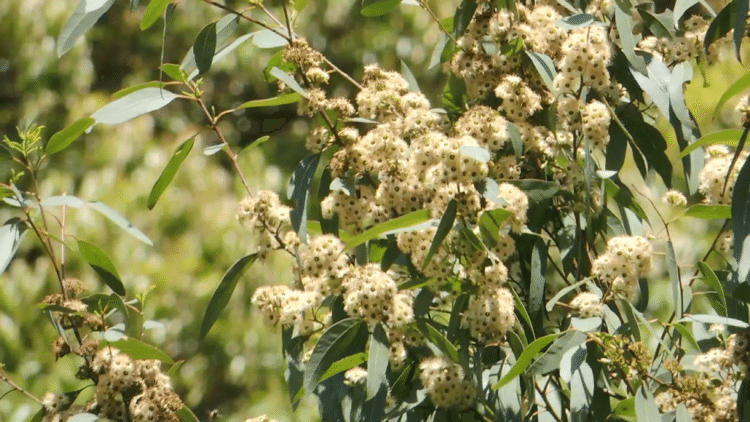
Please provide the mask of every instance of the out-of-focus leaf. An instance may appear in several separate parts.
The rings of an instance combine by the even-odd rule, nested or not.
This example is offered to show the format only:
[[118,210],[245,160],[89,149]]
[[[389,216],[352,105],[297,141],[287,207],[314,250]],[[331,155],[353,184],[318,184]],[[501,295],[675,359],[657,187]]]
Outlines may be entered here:
[[732,11],[733,23],[733,37],[732,35],[736,59],[741,62],[740,51],[742,38],[745,36],[746,30],[746,20],[748,12],[748,0],[733,0],[732,2],[734,6]]
[[596,22],[594,16],[586,13],[580,13],[574,15],[568,16],[561,19],[556,22],[555,25],[564,29],[571,30],[578,28],[588,27]]
[[91,28],[98,21],[101,16],[109,10],[114,3],[114,0],[81,0],[72,14],[65,23],[57,41],[57,53],[59,58],[73,47],[78,38]]
[[105,204],[97,201],[91,201],[87,203],[88,207],[98,212],[104,216],[127,233],[137,239],[148,245],[153,246],[153,242],[144,234],[136,228],[117,212]]
[[631,73],[644,92],[646,92],[663,115],[670,116],[670,99],[669,86],[671,79],[671,73],[668,68],[658,57],[644,53],[642,53],[646,63],[646,72],[642,73],[635,69],[631,69]]
[[613,410],[612,413],[613,416],[628,416],[632,417],[635,416],[635,397],[628,397],[617,404]]
[[547,246],[543,239],[537,237],[532,248],[531,259],[531,270],[529,292],[529,311],[535,321],[539,321],[541,316],[542,306],[544,302],[546,283]]
[[101,250],[91,243],[79,240],[78,245],[82,256],[87,263],[89,263],[105,284],[111,288],[117,295],[125,296],[125,289],[115,268],[112,262]]
[[[739,94],[746,91],[750,86],[750,71],[739,78],[729,86],[720,98],[719,102],[718,102],[714,111],[714,114],[717,114],[720,110],[730,99]],[[731,4],[727,6],[728,8]]]
[[503,386],[524,372],[527,368],[536,354],[549,344],[562,335],[562,333],[555,333],[537,339],[533,342],[529,344],[517,358],[516,363],[511,368],[506,375],[501,378],[492,388],[497,389]]
[[162,194],[171,182],[178,169],[189,153],[193,146],[194,142],[194,138],[190,138],[179,146],[153,186],[149,195],[147,202],[147,207],[152,210]]
[[710,45],[714,42],[724,37],[732,28],[734,20],[734,1],[731,1],[720,11],[710,23],[705,35],[703,45],[704,50],[707,52]]
[[463,35],[471,20],[477,8],[477,4],[475,0],[462,0],[454,15],[453,24],[453,35],[456,40]]
[[387,13],[396,8],[400,4],[400,0],[362,0],[362,7],[360,10],[361,16],[369,17],[373,17],[382,15]]
[[26,226],[19,218],[12,218],[5,223],[0,229],[0,274],[4,273],[17,251],[23,237]]
[[147,359],[155,359],[167,364],[175,363],[166,353],[155,347],[134,338],[128,338],[110,342],[108,344],[119,349],[120,351],[134,359],[146,360]]
[[91,117],[96,123],[109,124],[119,124],[144,114],[161,109],[173,101],[178,96],[169,90],[152,87],[149,87],[133,92],[106,105],[95,112]]
[[688,146],[680,153],[680,158],[684,157],[696,149],[707,145],[720,144],[731,146],[736,146],[738,143],[742,133],[740,130],[729,129],[715,132],[704,136]]
[[729,205],[722,205],[694,204],[685,211],[685,215],[691,217],[705,219],[722,219],[731,218],[731,210]]
[[201,422],[198,418],[187,406],[183,404],[181,408],[174,413],[180,418],[181,422]]
[[294,229],[298,234],[299,238],[306,243],[307,200],[308,202],[310,187],[320,159],[320,153],[307,157],[300,162],[294,172],[288,186],[287,193],[287,198],[296,201],[294,209],[290,212],[291,221]]
[[507,182],[514,185],[523,191],[531,203],[537,203],[551,198],[560,190],[560,185],[556,182],[531,179],[526,179],[522,180],[512,180]]
[[176,81],[182,81],[185,79],[181,69],[179,65],[171,63],[165,63],[160,66],[160,68],[165,74],[171,78]]
[[670,39],[675,36],[674,30],[672,27],[672,17],[666,11],[660,14],[656,14],[644,8],[637,8],[638,13],[653,35],[657,37]]
[[553,62],[550,57],[542,53],[537,53],[526,49],[526,54],[531,60],[534,66],[547,87],[551,92],[555,92],[553,82],[557,73]]
[[354,346],[360,346],[363,350],[367,339],[367,328],[363,321],[353,318],[347,318],[336,323],[325,330],[318,340],[305,368],[304,381],[304,387],[306,391],[313,392],[320,381],[321,376],[327,371],[329,367],[344,357],[351,355],[346,353]]
[[639,389],[635,397],[635,412],[638,422],[661,422],[662,420],[659,410],[652,393],[651,392],[644,382]]
[[704,7],[709,12],[712,17],[716,17],[716,14],[708,3],[704,0],[676,0],[673,10],[673,25],[677,27],[680,19],[684,15],[686,11],[697,3],[701,3]]
[[50,155],[63,150],[66,148],[96,122],[90,116],[79,120],[53,135],[50,139],[46,147],[47,154]]
[[701,349],[691,332],[683,325],[679,323],[676,323],[671,326],[683,337],[681,338],[685,339],[696,351],[700,351]]
[[[421,224],[426,222],[430,223],[428,227],[432,226],[429,216],[429,210],[419,210],[410,213],[379,224],[371,228],[359,235],[353,237],[346,242],[346,249],[350,249],[385,234],[394,234],[403,231],[415,230],[423,228]],[[420,225],[418,229],[414,227]]]
[[[281,47],[287,45],[287,40],[282,36],[275,31],[265,28],[255,33],[253,37],[253,44],[260,48],[265,49],[269,49]],[[286,32],[286,29],[281,29],[277,29],[282,32]]]
[[672,290],[674,313],[681,316],[684,310],[682,298],[682,290],[679,270],[677,266],[677,262],[673,244],[669,239],[666,245],[665,260],[670,280]]
[[[734,190],[732,193],[731,214],[733,226],[734,244],[734,256],[738,263],[737,273],[739,283],[745,283],[750,275],[750,160],[747,160],[743,165],[735,181]],[[749,128],[745,128],[741,138],[741,142],[745,140],[748,134]]]
[[26,420],[26,422],[42,422],[46,413],[46,411],[43,406],[39,411]]
[[741,383],[737,395],[737,411],[738,421],[743,422],[747,422],[750,418],[750,413],[747,405],[750,400],[750,381],[744,379]]
[[162,88],[166,86],[166,83],[158,81],[151,81],[140,84],[122,89],[116,92],[111,95],[111,99],[114,100],[121,98],[133,92],[135,92],[145,88]]
[[203,340],[223,309],[225,308],[235,289],[239,280],[249,268],[258,258],[258,254],[250,254],[235,261],[222,278],[208,305],[201,325],[199,337],[200,341]]
[[697,264],[699,269],[703,275],[704,279],[703,280],[715,293],[718,298],[720,306],[720,309],[716,309],[720,316],[727,317],[727,306],[724,291],[721,283],[714,272],[706,263],[701,261]]
[[746,328],[750,327],[750,325],[746,322],[732,318],[725,317],[717,315],[697,314],[699,315],[689,315],[679,320],[678,322],[696,322],[708,324],[720,324],[742,328]]
[[108,342],[115,342],[123,338],[125,334],[126,327],[124,323],[118,323],[111,327],[106,330],[103,334],[104,339]]
[[441,61],[442,54],[449,40],[449,38],[445,33],[441,33],[440,37],[432,52],[432,53],[428,67],[428,69],[431,69],[440,63]]
[[486,163],[491,159],[490,154],[488,150],[484,148],[479,146],[468,145],[464,145],[459,147],[459,151],[461,155],[472,158],[482,163]]
[[401,71],[402,75],[407,82],[409,86],[409,91],[416,92],[420,91],[417,80],[406,63],[401,59]]
[[273,67],[270,72],[270,74],[278,79],[300,95],[307,98],[307,94],[305,91],[297,82],[293,77],[283,70],[277,67]]
[[424,320],[417,321],[417,326],[419,329],[429,342],[433,344],[445,354],[447,358],[454,362],[458,362],[458,352],[455,346],[439,331],[429,322]]
[[144,12],[141,20],[140,27],[142,31],[147,29],[155,23],[164,13],[164,11],[171,0],[151,0]]
[[570,381],[570,422],[586,422],[588,419],[589,410],[592,404],[595,390],[595,385],[593,371],[585,360],[573,374]]
[[297,102],[301,96],[296,91],[291,93],[283,94],[276,97],[264,99],[254,100],[249,101],[242,104],[234,110],[239,110],[247,108],[275,106],[289,104]]
[[442,244],[445,239],[452,229],[454,224],[457,212],[457,203],[455,199],[451,199],[449,202],[437,228],[434,236],[426,256],[424,260],[423,269],[427,266],[430,261]]
[[197,35],[193,45],[192,51],[194,55],[194,59],[198,70],[201,75],[206,73],[210,70],[216,50],[217,44],[216,21],[205,26]]
[[[321,375],[319,381],[324,381],[332,376],[350,369],[354,367],[358,366],[368,361],[368,353],[362,352],[341,359],[332,364],[325,373]],[[369,370],[368,375],[369,377]]]
[[294,3],[294,9],[299,12],[300,11],[307,5],[308,1],[309,0],[295,0]]
[[99,420],[98,416],[90,413],[84,412],[85,413],[80,413],[69,418],[67,422],[95,422]]
[[221,151],[225,146],[225,144],[216,144],[204,148],[203,153],[204,155],[209,156],[213,155]]
[[615,18],[617,30],[621,40],[622,51],[626,57],[632,68],[644,75],[648,73],[646,69],[646,65],[642,57],[636,55],[635,52],[636,41],[633,34],[633,21],[630,8],[630,2],[617,2],[615,9]]
[[389,363],[389,349],[388,338],[382,324],[377,324],[374,329],[370,337],[367,366],[366,400],[370,400],[376,396],[381,390],[385,390],[388,386],[388,381],[386,376]]

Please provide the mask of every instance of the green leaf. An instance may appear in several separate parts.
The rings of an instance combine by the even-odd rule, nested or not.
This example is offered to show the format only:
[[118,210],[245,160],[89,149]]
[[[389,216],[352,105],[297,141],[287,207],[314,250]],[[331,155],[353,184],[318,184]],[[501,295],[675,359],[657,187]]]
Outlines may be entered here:
[[699,345],[690,331],[683,325],[679,323],[676,323],[671,326],[687,341],[698,353],[702,350]]
[[133,92],[138,91],[145,88],[153,88],[155,87],[160,89],[166,86],[166,83],[158,81],[151,81],[144,83],[140,84],[119,90],[112,94],[111,97],[114,100],[124,97],[124,96]]
[[[740,130],[729,129],[715,132],[704,136],[688,146],[680,153],[680,158],[684,157],[696,149],[707,145],[720,144],[731,146],[736,146],[742,133]],[[750,86],[750,78],[748,78],[748,86]]]
[[385,234],[394,234],[402,231],[417,230],[417,225],[421,228],[421,223],[429,222],[431,223],[428,210],[419,210],[410,213],[379,224],[358,235],[353,237],[346,242],[346,249],[351,249],[361,244]]
[[621,40],[622,51],[633,69],[645,75],[649,72],[646,69],[646,65],[642,57],[635,55],[636,41],[633,34],[633,29],[634,23],[631,15],[630,2],[618,1],[615,8],[615,18],[617,30]]
[[38,412],[33,415],[33,416],[26,420],[26,422],[42,422],[46,413],[45,409],[42,407]]
[[307,5],[308,1],[309,0],[295,0],[294,3],[294,9],[299,12],[300,11]]
[[525,372],[529,375],[543,375],[560,368],[560,364],[563,356],[568,350],[581,345],[586,341],[587,337],[585,333],[578,331],[572,330],[566,332],[559,338],[544,352],[542,356],[531,364]]
[[[240,18],[233,14],[229,14],[220,19],[216,24],[216,46],[223,46],[226,41],[237,26],[239,19]],[[193,47],[191,47],[180,65],[180,69],[187,74],[190,75],[189,79],[192,79],[199,74],[195,58],[195,54],[193,51]]]
[[[670,39],[675,36],[674,29],[671,28],[671,15],[670,19],[666,19],[666,14],[655,14],[650,11],[643,8],[637,8],[638,13],[653,35],[657,37]],[[670,21],[670,23],[666,25],[665,21]]]
[[382,390],[387,389],[388,385],[388,381],[386,376],[389,363],[389,349],[388,338],[382,324],[378,323],[375,327],[370,337],[367,368],[366,400],[372,399]]
[[363,350],[367,339],[367,328],[363,321],[355,318],[347,318],[334,324],[324,331],[318,340],[309,359],[305,368],[304,379],[304,387],[306,391],[313,392],[321,380],[321,376],[326,373],[331,366],[343,357],[352,355],[347,353],[354,347],[361,347]]
[[703,281],[714,291],[718,298],[720,306],[720,309],[715,310],[722,316],[727,316],[727,306],[724,291],[721,283],[712,269],[704,262],[698,262],[698,267],[704,277]]
[[[733,227],[734,243],[734,256],[738,263],[737,273],[739,283],[745,283],[750,275],[750,242],[747,241],[750,236],[750,159],[743,164],[735,181],[734,190],[732,193],[731,214]],[[743,144],[750,130],[750,128],[745,128],[742,135],[741,144]],[[739,149],[736,153],[740,153]]]
[[384,14],[389,12],[394,9],[400,4],[400,0],[363,0],[362,5],[360,12],[363,16],[368,17],[373,17],[380,16]]
[[182,81],[185,79],[185,75],[182,72],[179,65],[171,63],[165,63],[160,66],[160,68],[165,74],[171,78],[176,81]]
[[531,179],[525,179],[523,180],[511,180],[507,183],[513,184],[524,192],[531,203],[538,203],[551,198],[559,191],[560,187],[559,183],[550,181]]
[[503,209],[497,208],[498,209],[485,210],[480,216],[478,224],[481,233],[486,245],[489,247],[493,247],[497,242],[499,238],[499,231],[502,224],[512,213]]
[[258,258],[258,254],[251,254],[236,260],[223,276],[206,309],[200,330],[199,341],[203,340],[223,309],[226,307],[236,287],[239,280],[249,268]]
[[127,233],[137,239],[148,245],[153,246],[153,243],[146,235],[136,228],[117,212],[105,204],[97,201],[91,201],[87,203],[88,207],[98,212],[104,216]]
[[628,397],[617,404],[613,410],[612,413],[613,416],[635,416],[635,397]]
[[57,53],[59,58],[70,50],[80,36],[94,26],[101,16],[109,10],[114,3],[114,0],[81,0],[72,14],[65,23],[57,41]]
[[711,220],[712,219],[722,219],[731,218],[731,210],[729,205],[716,205],[698,204],[694,204],[685,211],[685,215],[691,217]]
[[308,202],[310,187],[320,159],[320,153],[307,157],[300,162],[294,172],[287,188],[287,198],[296,201],[295,208],[291,211],[290,216],[293,228],[298,234],[299,238],[306,243],[307,200]]
[[638,422],[661,422],[662,420],[659,410],[652,393],[646,386],[646,383],[642,383],[635,397],[635,412]]
[[510,289],[510,290],[514,297],[515,311],[519,313],[521,317],[533,334],[533,326],[532,322],[523,302],[514,289]]
[[455,39],[460,38],[463,34],[471,21],[478,6],[476,0],[462,0],[454,15],[453,23],[454,21],[453,34]]
[[307,98],[307,94],[305,91],[297,82],[293,77],[283,70],[277,67],[273,67],[270,72],[270,74],[278,79],[300,95]]
[[449,233],[452,229],[455,221],[457,210],[457,203],[455,199],[451,199],[449,202],[437,228],[424,262],[422,269],[424,269],[438,250]]
[[[174,362],[168,355],[159,349],[153,346],[134,338],[128,338],[108,343],[108,344],[117,348],[124,353],[134,359],[146,360],[147,359],[155,359],[167,364],[173,364]],[[106,347],[103,343],[100,347]]]
[[79,240],[78,245],[82,256],[87,263],[89,263],[105,284],[111,288],[117,295],[125,296],[125,289],[115,268],[112,262],[101,250],[91,243]]
[[[750,71],[736,80],[722,95],[714,110],[714,114],[718,114],[721,108],[732,98],[737,95],[746,91],[750,86]],[[724,132],[729,132],[727,131],[721,131]]]
[[95,123],[95,120],[89,117],[87,117],[79,120],[53,135],[48,142],[46,149],[47,154],[50,155],[60,151],[66,148],[90,127]]
[[423,320],[417,320],[417,326],[418,328],[430,343],[434,345],[444,353],[448,359],[454,362],[458,362],[458,352],[455,346],[439,331],[432,325],[431,321]]
[[255,33],[253,37],[253,44],[262,49],[269,49],[281,47],[288,44],[288,40],[276,32],[279,31],[286,33],[286,29],[282,29],[280,28],[276,31],[266,28]]
[[0,274],[4,273],[17,251],[23,237],[26,226],[23,221],[17,218],[12,218],[5,223],[0,229]]
[[187,406],[183,404],[181,408],[174,413],[180,418],[181,422],[201,422],[198,418]]
[[96,123],[111,124],[119,124],[144,114],[163,108],[177,98],[177,95],[167,90],[153,87],[149,87],[128,94],[106,105],[95,112],[91,117]]
[[569,30],[591,26],[591,25],[596,23],[595,16],[585,13],[579,13],[579,14],[568,16],[561,19],[556,22],[555,25],[561,28]]
[[420,91],[417,80],[406,63],[401,59],[401,72],[404,78],[408,83],[410,91],[415,92]]
[[217,45],[217,36],[216,29],[217,23],[213,22],[205,26],[198,34],[194,42],[192,51],[194,55],[195,62],[200,75],[207,73],[209,71],[212,64]]
[[276,106],[288,104],[295,103],[299,100],[300,94],[296,92],[291,93],[283,94],[276,97],[264,99],[254,100],[249,101],[242,104],[234,110],[239,110],[248,108],[261,107]]
[[544,299],[546,283],[547,245],[544,240],[540,238],[536,238],[532,247],[531,260],[531,268],[529,292],[529,310],[535,321],[540,320]]
[[497,389],[508,383],[524,372],[529,365],[536,354],[542,349],[557,338],[561,336],[564,333],[555,333],[537,339],[526,347],[506,375],[505,375],[491,388]]
[[742,38],[746,35],[746,20],[748,12],[748,0],[733,0],[732,2],[734,5],[732,12],[733,18],[733,42],[735,49],[735,54],[738,61],[741,61],[740,52]]
[[574,372],[570,381],[570,422],[587,422],[589,411],[591,407],[595,389],[595,384],[593,371],[587,362],[583,361],[578,369]]
[[710,23],[705,35],[703,45],[704,50],[707,52],[710,45],[714,42],[724,37],[732,28],[732,24],[734,21],[734,1],[727,4],[715,17]]
[[164,11],[171,0],[151,0],[145,10],[141,20],[140,27],[142,31],[147,29],[155,23],[164,13]]
[[674,313],[681,316],[685,309],[683,305],[683,298],[682,289],[679,270],[677,266],[677,262],[673,244],[671,240],[668,240],[666,246],[665,257],[665,261],[669,275],[673,298]]
[[544,54],[526,50],[526,54],[531,60],[534,66],[547,87],[551,92],[555,92],[553,81],[556,76],[557,72],[554,64],[550,57]]
[[432,53],[428,67],[428,69],[432,69],[433,67],[437,65],[441,62],[441,58],[447,44],[448,44],[449,38],[445,33],[441,33],[440,37],[432,52]]
[[194,142],[194,138],[190,138],[179,146],[155,183],[152,188],[147,201],[147,205],[148,209],[153,209],[160,197],[172,180],[178,169],[193,147]]
[[[341,359],[332,364],[325,373],[321,375],[319,381],[321,382],[339,373],[343,372],[360,365],[368,361],[368,353],[365,352],[361,352]],[[369,370],[368,372],[368,378],[369,376]]]
[[708,324],[722,324],[724,325],[742,328],[746,328],[750,327],[750,325],[746,322],[732,318],[717,315],[699,314],[697,315],[689,315],[679,320],[678,322],[696,322]]

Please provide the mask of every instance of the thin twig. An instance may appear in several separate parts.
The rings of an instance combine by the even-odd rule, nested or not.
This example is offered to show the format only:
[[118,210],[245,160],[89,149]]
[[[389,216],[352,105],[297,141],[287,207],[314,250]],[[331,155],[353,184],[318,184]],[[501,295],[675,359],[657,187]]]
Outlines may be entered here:
[[37,404],[41,405],[42,401],[41,400],[18,385],[9,378],[1,366],[0,367],[0,379],[10,386],[13,390],[18,391],[25,395],[36,402]]

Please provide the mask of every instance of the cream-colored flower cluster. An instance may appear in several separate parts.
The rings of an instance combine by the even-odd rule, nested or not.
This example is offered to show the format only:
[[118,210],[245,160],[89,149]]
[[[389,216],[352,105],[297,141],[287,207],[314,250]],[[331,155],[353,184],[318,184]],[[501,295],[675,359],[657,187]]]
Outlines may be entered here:
[[603,283],[613,291],[622,294],[627,300],[634,300],[638,287],[638,280],[650,270],[653,249],[649,241],[641,236],[627,236],[623,235],[610,238],[607,243],[606,251],[595,260],[593,264],[592,273]]
[[255,195],[244,198],[239,204],[237,212],[237,217],[240,223],[247,227],[257,238],[258,254],[264,256],[271,250],[287,247],[291,250],[301,242],[292,228],[290,217],[290,208],[280,203],[278,195],[272,191],[262,190]]
[[420,372],[419,376],[420,380],[427,391],[429,397],[436,407],[445,408],[456,408],[461,409],[466,408],[473,404],[475,396],[475,389],[473,385],[469,380],[465,379],[463,368],[459,365],[441,357],[431,357],[422,361],[419,366]]
[[354,267],[347,275],[342,284],[344,291],[344,308],[349,315],[359,317],[366,321],[371,328],[378,323],[388,319],[393,309],[393,303],[397,290],[396,283],[390,275],[380,269],[379,264],[371,263],[363,266]]
[[604,313],[603,305],[600,297],[593,293],[589,292],[580,292],[570,303],[571,308],[577,311],[580,316],[584,318],[597,317],[602,317]]
[[705,202],[709,204],[730,204],[735,183],[740,170],[748,156],[747,151],[741,151],[737,160],[729,175],[730,169],[734,155],[727,147],[720,145],[706,147],[705,154],[705,163],[698,175],[698,180],[699,184],[698,189],[705,197]]

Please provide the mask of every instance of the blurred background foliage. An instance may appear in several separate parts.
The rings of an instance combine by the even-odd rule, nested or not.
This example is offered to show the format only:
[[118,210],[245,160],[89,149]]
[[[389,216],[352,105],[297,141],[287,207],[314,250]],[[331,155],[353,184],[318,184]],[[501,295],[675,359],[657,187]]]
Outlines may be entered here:
[[[235,208],[243,192],[224,155],[203,156],[201,149],[216,142],[210,135],[202,135],[172,184],[152,211],[146,208],[148,192],[179,143],[201,131],[207,121],[195,105],[176,101],[165,109],[118,126],[97,126],[64,152],[53,155],[42,171],[41,196],[68,194],[87,200],[99,200],[113,207],[153,240],[153,247],[137,242],[100,216],[80,210],[68,210],[66,229],[70,236],[96,244],[111,257],[124,280],[130,297],[147,292],[144,317],[162,322],[165,328],[149,331],[144,338],[177,359],[186,360],[173,381],[179,393],[202,420],[212,408],[221,411],[221,421],[240,421],[263,412],[277,419],[308,421],[315,410],[310,400],[292,412],[285,388],[279,335],[263,326],[261,317],[251,311],[250,299],[255,286],[289,282],[292,263],[279,254],[254,266],[242,280],[228,306],[203,343],[196,341],[205,306],[224,272],[238,258],[246,254],[252,242],[236,223]],[[72,50],[58,59],[54,41],[78,0],[0,0],[0,133],[15,139],[17,130],[33,123],[45,125],[45,138],[107,103],[114,91],[159,78],[163,20],[143,33],[138,29],[145,3],[132,12],[128,0],[119,0]],[[428,69],[431,53],[440,33],[426,12],[408,4],[380,18],[362,18],[356,0],[310,0],[296,20],[297,32],[344,71],[359,80],[364,65],[377,62],[382,68],[399,70],[403,59],[434,106],[439,106],[444,78],[438,68]],[[86,385],[74,377],[78,364],[72,355],[55,362],[50,346],[57,334],[42,312],[33,306],[58,287],[51,267],[35,240],[29,235],[6,273],[0,276],[0,362],[11,377],[38,397],[49,391],[70,391]],[[284,191],[292,169],[304,155],[303,139],[316,120],[297,117],[293,106],[246,109],[222,121],[222,128],[235,152],[265,134],[272,138],[260,147],[249,147],[239,158],[252,187]],[[247,41],[233,54],[215,64],[203,82],[206,102],[221,111],[250,100],[275,96],[275,86],[264,81],[262,70],[276,50],[262,49]],[[685,96],[704,133],[736,125],[736,116],[726,113],[714,118],[711,107],[730,83],[745,70],[729,59],[708,71],[709,88],[704,88],[699,71]],[[202,27],[225,13],[198,0],[181,0],[168,24],[164,62],[179,63]],[[16,392],[0,398],[0,421],[21,422],[36,411],[36,404]],[[68,275],[82,278],[90,293],[106,292],[89,267],[83,265],[74,246],[66,262]],[[353,86],[334,74],[329,91],[330,96],[354,96]],[[438,17],[449,18],[459,1],[431,2]],[[235,36],[261,29],[241,21]],[[0,216],[3,221],[15,215],[11,207],[1,207]],[[241,10],[248,2],[236,0],[225,3]],[[683,243],[687,248],[696,237],[688,232]],[[0,172],[6,180],[9,169],[2,166]]]

